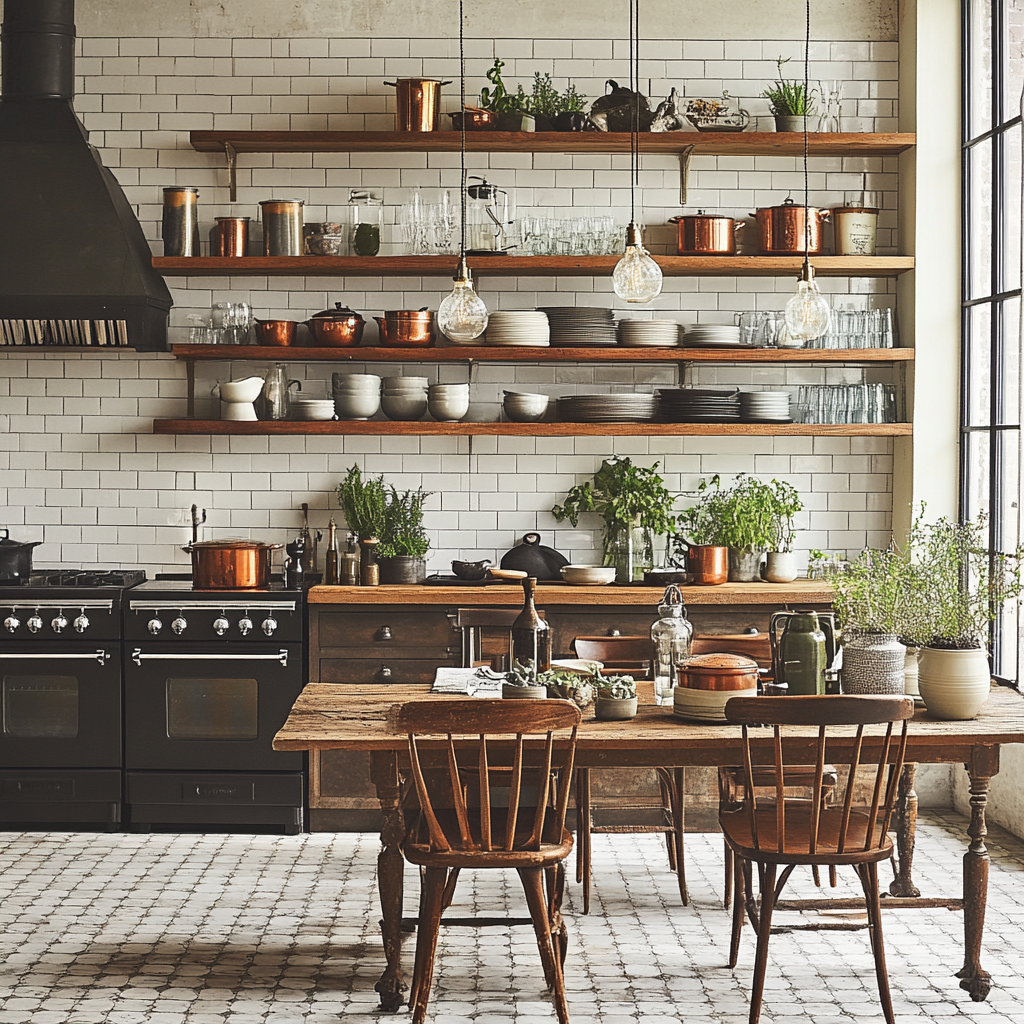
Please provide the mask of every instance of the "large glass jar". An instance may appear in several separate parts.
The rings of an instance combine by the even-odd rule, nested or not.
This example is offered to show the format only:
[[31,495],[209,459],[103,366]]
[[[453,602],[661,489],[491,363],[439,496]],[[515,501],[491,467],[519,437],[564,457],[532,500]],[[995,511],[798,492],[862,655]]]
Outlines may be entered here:
[[351,190],[348,205],[349,217],[350,255],[369,257],[379,254],[383,215],[383,201],[368,191]]
[[673,703],[673,690],[677,680],[677,667],[689,658],[694,628],[687,618],[685,605],[680,589],[675,585],[668,585],[658,607],[659,619],[652,625],[651,636],[655,648],[654,665],[654,689],[657,705],[664,705]]
[[620,583],[642,582],[645,574],[654,567],[654,538],[651,530],[637,524],[609,524],[606,529],[604,544],[604,565],[616,567],[615,582]]

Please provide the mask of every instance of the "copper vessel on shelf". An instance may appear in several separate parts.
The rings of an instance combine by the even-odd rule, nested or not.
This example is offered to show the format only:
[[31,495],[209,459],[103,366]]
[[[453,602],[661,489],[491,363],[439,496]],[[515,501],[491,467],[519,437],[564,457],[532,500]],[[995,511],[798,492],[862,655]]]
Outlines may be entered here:
[[683,215],[670,218],[670,223],[676,223],[678,233],[677,250],[680,255],[736,255],[736,243],[735,232],[745,227],[745,222],[726,216],[705,213],[699,210],[696,215]]
[[340,302],[335,302],[335,308],[316,313],[304,323],[311,333],[315,345],[327,347],[352,347],[360,344],[365,324],[364,317]]
[[290,320],[255,320],[255,332],[258,345],[273,346],[290,346],[294,344],[298,323]]
[[400,132],[425,132],[438,130],[440,119],[440,101],[441,87],[452,82],[421,78],[403,78],[393,82],[385,81],[383,84],[395,87],[397,101],[396,130]]
[[759,249],[762,254],[787,255],[803,254],[805,250],[812,255],[824,254],[824,222],[830,218],[831,210],[797,205],[789,197],[782,205],[758,209],[753,215],[756,221],[759,239]]
[[728,548],[724,546],[702,545],[689,545],[686,561],[687,572],[692,573],[692,583],[699,585],[720,585],[728,582]]
[[381,345],[387,347],[427,347],[434,344],[434,313],[424,308],[420,310],[398,311],[386,311],[384,317],[373,317],[378,324]]

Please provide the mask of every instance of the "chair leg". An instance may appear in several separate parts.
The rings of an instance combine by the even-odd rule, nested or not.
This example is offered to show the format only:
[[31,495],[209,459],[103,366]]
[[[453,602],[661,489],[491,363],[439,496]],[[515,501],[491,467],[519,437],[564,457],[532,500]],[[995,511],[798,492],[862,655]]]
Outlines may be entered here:
[[591,855],[591,828],[592,822],[591,791],[589,769],[583,768],[577,770],[577,819],[578,823],[577,840],[577,854],[576,869],[577,881],[582,883],[583,891],[583,913],[588,914],[590,909],[592,860]]
[[[668,769],[659,767],[655,769],[657,774],[661,798],[662,812],[668,822],[674,822],[674,808],[672,792]],[[673,832],[665,832],[665,838],[670,870],[677,871],[677,855],[675,838]]]
[[737,963],[742,929],[745,916],[744,879],[749,877],[749,864],[740,858],[727,846],[726,860],[734,871],[736,883],[736,891],[733,903],[732,929],[730,943],[729,968],[735,968]]
[[[517,871],[522,881],[535,931],[547,985],[552,991],[559,1024],[569,1024],[569,1018],[562,971],[562,964],[553,938],[551,914],[544,892],[543,868],[518,868]],[[556,924],[558,928],[564,927],[559,914]]]
[[676,872],[682,906],[688,906],[689,902],[685,873],[684,841],[685,831],[685,808],[684,803],[685,781],[685,768],[674,768],[673,773],[672,795],[673,799],[673,837],[675,842],[677,863]]
[[724,854],[724,906],[727,910],[730,906],[732,898],[734,870],[734,860],[732,852],[727,842],[723,840]]
[[749,1024],[758,1024],[762,1001],[772,917],[775,900],[776,865],[770,864],[758,864],[760,891],[760,900],[759,923],[749,1018]]
[[890,990],[885,959],[881,922],[881,910],[878,886],[878,871],[876,863],[857,865],[856,869],[863,886],[869,922],[869,933],[875,964],[876,975],[880,999],[886,1024],[894,1024]]
[[559,962],[564,965],[567,949],[567,930],[560,912],[564,893],[565,873],[564,863],[559,863],[553,867],[545,870],[545,882],[550,918],[552,922],[552,933]]
[[583,879],[583,837],[585,824],[583,813],[583,791],[586,783],[585,775],[588,779],[588,768],[577,768],[575,779],[576,825],[576,855],[575,859],[576,873],[576,882],[581,883]]
[[424,1024],[431,986],[437,941],[443,908],[443,897],[448,878],[447,868],[428,868],[422,873],[419,925],[417,935],[414,974],[410,1001],[413,1011],[413,1024]]
[[449,873],[448,879],[443,894],[442,909],[447,910],[452,904],[459,875],[461,869],[457,868],[452,868]]

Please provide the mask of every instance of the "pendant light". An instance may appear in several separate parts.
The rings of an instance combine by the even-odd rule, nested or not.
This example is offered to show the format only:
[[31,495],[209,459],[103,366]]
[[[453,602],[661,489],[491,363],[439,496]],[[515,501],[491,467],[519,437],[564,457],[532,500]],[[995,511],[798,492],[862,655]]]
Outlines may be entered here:
[[809,238],[810,232],[808,154],[807,106],[809,97],[810,0],[806,1],[804,72],[804,101],[805,105],[803,129],[804,213],[805,230],[804,260],[796,294],[786,303],[785,314],[786,324],[790,338],[794,340],[807,341],[820,337],[828,332],[830,325],[830,309],[827,301],[819,290],[809,258]]
[[662,291],[663,278],[662,271],[643,246],[641,232],[635,216],[635,188],[639,180],[639,0],[630,0],[630,13],[629,70],[633,109],[631,118],[630,185],[631,217],[626,232],[625,252],[613,270],[613,287],[616,295],[628,303],[648,303]]
[[438,311],[438,328],[452,341],[465,344],[471,342],[483,334],[488,322],[487,306],[474,290],[471,275],[466,258],[466,162],[465,65],[463,11],[463,0],[459,1],[459,19],[461,130],[460,164],[461,168],[460,196],[461,204],[461,223],[460,254],[452,292],[441,301]]

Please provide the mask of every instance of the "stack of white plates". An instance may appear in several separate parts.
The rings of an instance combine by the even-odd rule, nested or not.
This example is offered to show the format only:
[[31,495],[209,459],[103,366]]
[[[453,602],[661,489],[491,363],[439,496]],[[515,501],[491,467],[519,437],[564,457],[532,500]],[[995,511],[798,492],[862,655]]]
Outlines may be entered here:
[[698,347],[737,347],[741,345],[739,327],[730,325],[695,325],[685,331],[683,338],[683,345]]
[[558,399],[559,418],[566,422],[594,423],[601,422],[626,422],[649,421],[654,420],[657,406],[655,397],[649,393],[628,394],[582,395],[565,397]]
[[594,307],[545,307],[542,311],[547,314],[550,325],[550,339],[552,345],[565,347],[613,345],[618,342],[613,309]]
[[741,419],[746,422],[767,422],[784,423],[791,422],[790,400],[791,396],[789,392],[770,391],[744,392],[740,394]]
[[550,330],[547,316],[544,312],[537,310],[502,310],[490,313],[484,339],[487,345],[499,345],[541,347],[547,347],[550,343]]
[[628,319],[621,319],[618,328],[618,341],[621,345],[638,347],[642,346],[659,347],[677,346],[679,342],[679,325],[675,320],[659,319],[644,320]]
[[321,421],[332,420],[335,415],[335,399],[307,399],[291,397],[289,403],[289,415],[291,419],[309,421]]

